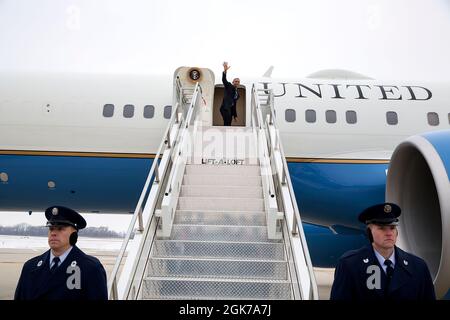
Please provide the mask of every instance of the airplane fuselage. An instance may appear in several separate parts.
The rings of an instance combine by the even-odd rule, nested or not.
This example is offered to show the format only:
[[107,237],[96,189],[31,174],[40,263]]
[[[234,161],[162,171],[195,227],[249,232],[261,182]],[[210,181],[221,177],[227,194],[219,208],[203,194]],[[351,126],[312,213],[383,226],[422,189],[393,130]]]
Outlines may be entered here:
[[[124,213],[133,212],[174,104],[172,82],[172,76],[69,74],[3,74],[0,79],[0,210],[40,211],[55,203],[72,207],[84,212],[108,212]],[[369,205],[384,201],[386,177],[390,156],[396,145],[409,136],[420,133],[450,128],[450,97],[444,83],[419,83],[357,79],[252,79],[241,77],[242,88],[245,92],[246,125],[250,124],[250,89],[253,83],[273,89],[276,118],[301,214],[304,222],[330,227],[338,233],[352,233],[351,229],[361,228],[356,219],[357,214]],[[220,104],[209,101],[211,108],[219,108]]]

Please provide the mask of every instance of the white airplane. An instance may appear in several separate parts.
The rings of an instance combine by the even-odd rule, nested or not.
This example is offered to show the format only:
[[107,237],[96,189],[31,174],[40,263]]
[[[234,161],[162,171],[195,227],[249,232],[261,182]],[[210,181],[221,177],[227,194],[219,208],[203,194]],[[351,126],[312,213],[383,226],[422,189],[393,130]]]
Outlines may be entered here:
[[[450,105],[449,84],[403,81],[382,81],[344,70],[326,70],[302,79],[271,79],[269,70],[263,77],[254,79],[241,76],[240,99],[237,107],[238,119],[232,126],[245,126],[250,124],[251,89],[253,84],[273,92],[276,124],[279,129],[313,261],[316,266],[333,266],[340,254],[351,248],[357,248],[366,241],[356,217],[365,207],[388,200],[399,203],[403,210],[403,228],[410,235],[405,247],[427,260],[440,297],[449,290],[450,250]],[[214,74],[209,68],[181,67],[168,76],[55,73],[1,73],[0,78],[0,211],[40,211],[53,204],[65,205],[83,212],[129,213],[133,211],[174,106],[174,84],[177,78],[202,84],[204,102],[203,121],[206,126],[223,126],[219,110],[223,93],[220,74]]]

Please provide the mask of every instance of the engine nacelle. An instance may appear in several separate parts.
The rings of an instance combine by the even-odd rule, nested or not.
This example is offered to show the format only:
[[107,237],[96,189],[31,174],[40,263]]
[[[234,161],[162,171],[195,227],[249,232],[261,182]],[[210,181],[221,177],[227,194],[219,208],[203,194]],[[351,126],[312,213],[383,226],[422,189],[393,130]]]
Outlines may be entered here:
[[437,297],[443,297],[450,288],[450,130],[434,132],[412,137],[403,142],[395,149],[390,162],[386,185],[386,201],[397,203],[402,209],[399,225],[399,234],[398,243],[399,247],[424,259],[427,263],[434,281]]

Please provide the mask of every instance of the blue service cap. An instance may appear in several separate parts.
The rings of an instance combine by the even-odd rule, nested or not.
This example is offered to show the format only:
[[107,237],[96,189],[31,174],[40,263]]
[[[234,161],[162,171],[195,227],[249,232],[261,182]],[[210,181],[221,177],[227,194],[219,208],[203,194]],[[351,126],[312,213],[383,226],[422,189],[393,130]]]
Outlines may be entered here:
[[358,217],[359,221],[365,224],[391,225],[398,225],[399,217],[401,213],[401,210],[399,206],[393,203],[382,203],[366,208]]
[[72,226],[78,230],[85,228],[87,224],[84,218],[77,212],[69,208],[61,206],[53,206],[45,209],[45,215],[48,220],[46,226],[50,227],[51,226],[66,225]]

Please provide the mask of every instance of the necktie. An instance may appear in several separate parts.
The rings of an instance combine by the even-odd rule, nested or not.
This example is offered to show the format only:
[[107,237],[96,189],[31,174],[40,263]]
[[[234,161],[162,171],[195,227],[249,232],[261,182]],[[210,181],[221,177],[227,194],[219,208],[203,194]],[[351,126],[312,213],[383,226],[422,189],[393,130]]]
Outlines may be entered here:
[[60,261],[60,258],[58,257],[54,257],[53,260],[53,264],[50,270],[52,274],[53,273],[54,273],[57,268]]
[[384,263],[387,267],[386,270],[386,274],[388,278],[389,281],[392,277],[394,270],[393,266],[392,265],[392,261],[388,259],[384,261]]
[[386,270],[387,280],[385,290],[385,298],[388,299],[388,292],[390,284],[394,270],[394,268],[392,265],[392,261],[388,259],[384,261],[384,263],[387,267]]

